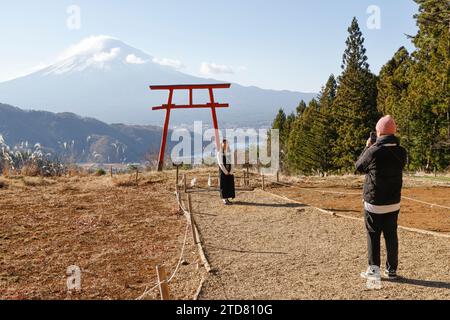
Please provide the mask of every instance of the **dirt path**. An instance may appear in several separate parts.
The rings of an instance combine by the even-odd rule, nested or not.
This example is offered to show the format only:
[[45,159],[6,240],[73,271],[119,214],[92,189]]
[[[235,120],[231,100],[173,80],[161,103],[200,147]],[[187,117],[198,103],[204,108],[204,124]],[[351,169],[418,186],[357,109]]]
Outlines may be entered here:
[[400,230],[400,273],[404,278],[397,282],[384,281],[382,291],[369,291],[359,274],[366,266],[366,243],[363,225],[360,222],[326,215],[311,208],[286,202],[261,191],[240,193],[234,205],[227,207],[221,206],[216,193],[203,193],[193,194],[194,209],[206,252],[214,271],[205,282],[200,299],[450,299],[450,240]]

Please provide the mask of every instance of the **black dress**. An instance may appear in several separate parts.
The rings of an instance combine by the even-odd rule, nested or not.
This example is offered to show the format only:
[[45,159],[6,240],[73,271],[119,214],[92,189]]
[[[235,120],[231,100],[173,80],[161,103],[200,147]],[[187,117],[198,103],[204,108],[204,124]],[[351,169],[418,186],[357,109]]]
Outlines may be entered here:
[[[219,168],[220,174],[220,188],[221,198],[224,199],[235,199],[236,195],[235,194],[235,186],[234,175],[227,175],[220,169]],[[230,172],[232,166],[228,163],[227,159],[226,154],[223,154],[222,157],[223,164],[229,173]]]

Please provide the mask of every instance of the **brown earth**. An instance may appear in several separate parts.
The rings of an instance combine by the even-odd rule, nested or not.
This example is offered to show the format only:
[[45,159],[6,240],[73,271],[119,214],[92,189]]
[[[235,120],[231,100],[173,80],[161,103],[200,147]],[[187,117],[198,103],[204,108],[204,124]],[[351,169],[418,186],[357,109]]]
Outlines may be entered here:
[[216,193],[199,193],[194,195],[195,216],[202,235],[206,252],[214,271],[207,279],[199,299],[269,299],[446,299],[450,299],[450,239],[436,237],[400,230],[400,273],[402,277],[399,281],[383,281],[383,290],[375,291],[368,290],[365,282],[359,275],[367,266],[365,233],[363,222],[335,217],[320,212],[312,208],[280,199],[262,191],[240,193],[233,206],[221,206]]
[[[274,184],[269,185],[269,190],[297,201],[334,212],[357,217],[363,217],[362,191],[363,178],[347,177],[341,177],[337,178],[333,177],[328,179],[314,178],[305,178],[292,182],[292,187],[287,187]],[[406,199],[403,199],[401,212],[399,220],[399,224],[403,226],[450,234],[450,209],[443,208],[424,204]],[[403,191],[403,196],[426,202],[440,205],[450,207],[450,184],[435,184],[431,181],[424,181],[411,178],[405,178],[405,185]],[[338,194],[333,192],[352,193],[350,194]]]
[[[92,176],[51,179],[33,178],[0,178],[0,299],[134,299],[156,283],[155,265],[165,264],[169,275],[174,271],[179,259],[186,229],[186,219],[179,215],[174,195],[175,173],[170,172],[162,174],[143,174],[136,185],[133,176],[124,175],[113,178]],[[358,222],[325,216],[310,208],[292,204],[257,191],[239,193],[239,205],[223,208],[216,192],[193,193],[194,207],[207,254],[216,273],[207,276],[201,298],[286,299],[320,298],[367,299],[378,298],[449,299],[450,249],[448,239],[441,239],[402,231],[402,273],[407,279],[399,283],[385,283],[381,292],[367,291],[358,276],[365,265],[365,243],[363,230]],[[269,190],[311,205],[355,216],[361,216],[361,197],[317,193],[268,183]],[[170,285],[171,296],[175,299],[192,299],[205,273],[189,233],[183,263]],[[435,231],[450,232],[450,221],[448,213],[419,204],[404,202],[400,224]],[[360,192],[362,181],[360,177],[282,179],[299,186],[324,190]],[[449,186],[410,179],[405,185],[405,194],[429,202],[449,205]],[[82,269],[82,292],[67,293],[66,270],[72,264]],[[186,172],[188,185],[194,176],[200,186],[205,187],[209,176],[215,177],[217,169]],[[158,290],[151,290],[146,299],[159,299]],[[252,179],[252,186],[260,187],[260,177]],[[236,181],[241,184],[243,174],[239,171]]]
[[[9,186],[0,189],[0,299],[135,299],[143,293],[146,286],[152,287],[156,280],[155,265],[166,264],[167,272],[171,274],[177,264],[185,233],[186,219],[178,213],[174,193],[174,181],[167,174],[153,175],[140,178],[138,187],[134,183],[134,178],[126,176],[112,179],[108,177],[63,178],[55,179],[27,178],[1,180]],[[190,264],[181,267],[179,272],[170,285],[171,296],[177,299],[192,299],[200,283],[202,271],[197,269],[197,250],[189,238],[184,259]],[[71,294],[67,292],[66,271],[70,265],[78,265],[82,271],[82,290]],[[158,299],[158,291],[153,289],[147,298]]]

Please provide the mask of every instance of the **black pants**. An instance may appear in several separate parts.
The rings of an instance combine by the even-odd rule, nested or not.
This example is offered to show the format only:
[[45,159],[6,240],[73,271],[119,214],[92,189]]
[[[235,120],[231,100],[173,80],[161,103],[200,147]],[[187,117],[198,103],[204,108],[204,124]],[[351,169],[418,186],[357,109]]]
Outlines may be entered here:
[[367,232],[369,265],[381,267],[380,254],[380,247],[381,233],[383,233],[385,239],[387,255],[386,268],[389,271],[397,271],[398,265],[398,237],[397,233],[398,225],[398,219],[399,211],[386,214],[375,214],[365,211],[365,221]]
[[234,175],[225,175],[220,169],[220,190],[221,198],[224,199],[236,199]]

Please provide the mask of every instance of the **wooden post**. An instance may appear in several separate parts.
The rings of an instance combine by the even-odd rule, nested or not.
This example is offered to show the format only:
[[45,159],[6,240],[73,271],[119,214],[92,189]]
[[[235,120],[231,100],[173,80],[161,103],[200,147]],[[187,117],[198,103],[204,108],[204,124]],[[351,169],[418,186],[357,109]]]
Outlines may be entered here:
[[180,186],[176,185],[176,195],[179,208],[179,212],[181,216],[182,215],[184,214],[183,209],[181,203],[181,195],[179,191],[179,187]]
[[184,191],[186,194],[187,190],[187,179],[186,174],[183,175],[184,185]]
[[179,183],[179,170],[182,165],[183,167],[183,163],[173,163],[173,165],[176,169],[176,183],[177,189],[178,191]]
[[250,178],[249,171],[249,167],[248,165],[246,169],[247,177],[247,186],[250,186]]
[[279,171],[277,171],[276,178],[277,183],[281,182],[280,181]]
[[138,183],[139,173],[139,168],[136,168],[135,182],[137,186]]
[[265,178],[264,174],[261,174],[262,182],[262,189],[264,192],[265,188]]
[[156,266],[156,269],[158,278],[158,282],[161,296],[161,300],[170,300],[169,287],[168,288],[167,276],[164,265],[160,265],[162,266]]
[[193,235],[193,239],[195,244],[198,244],[199,242],[196,231],[196,229],[193,212],[192,207],[192,203],[191,196],[192,195],[188,194],[188,206],[189,216],[191,227],[191,228]]
[[113,176],[113,168],[111,165],[110,170],[110,175],[112,179]]
[[190,222],[193,235],[193,240],[195,245],[199,244],[199,241],[197,236],[195,223],[193,214],[191,212],[190,215]]
[[188,199],[188,209],[189,213],[192,213],[193,209],[192,211],[192,205],[191,194],[189,194],[187,195]]

